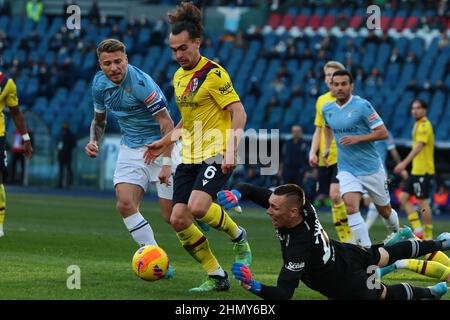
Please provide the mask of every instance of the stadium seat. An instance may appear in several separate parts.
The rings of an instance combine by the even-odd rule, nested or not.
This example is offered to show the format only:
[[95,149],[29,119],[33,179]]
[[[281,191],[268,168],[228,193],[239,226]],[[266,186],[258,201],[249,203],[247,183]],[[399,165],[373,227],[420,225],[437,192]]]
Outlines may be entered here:
[[384,31],[388,31],[391,25],[391,20],[387,15],[386,17],[385,12],[383,12],[383,17],[382,15],[380,23],[381,25],[381,29]]
[[406,19],[404,27],[406,29],[414,29],[418,22],[418,18],[414,16],[411,16]]
[[295,17],[293,15],[287,14],[282,17],[281,25],[285,27],[287,31],[288,30],[294,25],[294,23]]
[[317,30],[320,26],[321,22],[321,17],[318,15],[312,15],[308,23],[308,27],[309,25],[313,30]]
[[363,19],[361,16],[357,15],[355,15],[350,19],[349,26],[354,29],[356,30],[359,29],[362,23]]
[[322,21],[322,25],[320,26],[327,28],[327,29],[331,29],[334,25],[335,24],[335,20],[334,16],[330,15],[328,15],[324,17]]
[[301,30],[305,28],[308,24],[308,20],[309,20],[308,16],[307,16],[300,14],[302,15],[298,15],[295,21],[295,26],[299,28]]
[[400,16],[396,16],[392,21],[392,23],[391,27],[395,29],[396,31],[401,32],[403,29],[405,23],[405,19],[404,18]]
[[272,13],[269,17],[268,24],[273,30],[277,29],[280,25],[282,20],[282,15],[278,13]]

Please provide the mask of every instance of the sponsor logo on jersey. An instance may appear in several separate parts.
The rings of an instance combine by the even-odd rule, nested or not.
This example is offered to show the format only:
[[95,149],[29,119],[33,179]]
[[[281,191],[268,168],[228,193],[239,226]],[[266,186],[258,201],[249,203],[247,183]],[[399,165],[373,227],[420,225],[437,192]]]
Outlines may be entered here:
[[231,83],[229,82],[227,82],[224,86],[220,87],[219,86],[219,90],[220,94],[225,95],[229,94],[229,93],[233,92],[233,88]]
[[378,119],[378,114],[375,112],[368,117],[368,121],[370,122],[376,119],[377,117]]
[[148,105],[149,105],[154,101],[157,96],[157,92],[155,91],[154,91],[143,101]]
[[294,272],[298,272],[304,269],[305,266],[305,262],[289,262],[285,264],[285,268],[289,270]]

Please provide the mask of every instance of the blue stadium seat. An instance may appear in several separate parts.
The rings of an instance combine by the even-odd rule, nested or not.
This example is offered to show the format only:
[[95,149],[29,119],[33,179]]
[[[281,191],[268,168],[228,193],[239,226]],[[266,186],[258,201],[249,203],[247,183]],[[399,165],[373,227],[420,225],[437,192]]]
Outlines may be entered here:
[[445,94],[441,91],[436,91],[433,96],[433,97],[429,106],[429,109],[427,113],[427,116],[434,127],[438,125],[441,119],[442,114],[445,108]]
[[9,29],[10,19],[7,15],[4,15],[0,17],[0,30],[7,30]]
[[269,118],[267,125],[269,129],[276,129],[280,127],[280,123],[282,122],[284,113],[284,108],[280,107],[275,107],[277,108],[273,108],[270,113]]

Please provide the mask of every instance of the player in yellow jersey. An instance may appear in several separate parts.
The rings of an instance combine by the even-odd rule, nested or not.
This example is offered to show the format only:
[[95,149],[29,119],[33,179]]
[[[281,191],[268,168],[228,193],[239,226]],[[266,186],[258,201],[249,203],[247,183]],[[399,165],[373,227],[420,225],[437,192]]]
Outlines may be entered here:
[[182,245],[195,260],[199,262],[208,275],[206,281],[198,287],[190,290],[195,292],[228,290],[230,286],[229,278],[214,256],[204,235],[192,221],[192,217],[228,234],[234,244],[235,261],[249,265],[251,261],[251,253],[245,230],[237,225],[231,218],[214,200],[217,194],[221,190],[236,166],[237,147],[246,122],[246,113],[238,95],[234,89],[228,73],[219,65],[200,54],[201,37],[203,29],[201,11],[191,2],[183,2],[168,14],[171,31],[169,38],[169,44],[175,58],[180,65],[173,78],[176,102],[181,113],[182,119],[175,129],[160,140],[149,145],[144,159],[149,163],[173,142],[182,139],[182,163],[177,167],[174,178],[173,208],[170,221]]
[[[431,253],[424,256],[424,260],[414,259],[406,259],[398,260],[392,264],[379,269],[379,275],[381,277],[397,269],[405,269],[442,281],[450,282],[450,259],[443,251],[437,251],[432,253]],[[420,240],[412,231],[409,227],[406,226],[395,234],[391,235],[385,243],[385,245],[391,245],[404,240],[413,239]]]
[[[339,186],[339,182],[336,177],[337,175],[337,147],[333,137],[330,147],[329,157],[327,163],[322,156],[325,149],[324,120],[322,114],[322,107],[326,104],[335,100],[330,91],[317,98],[316,107],[315,125],[316,127],[312,140],[309,158],[309,162],[312,167],[319,166],[319,194],[328,194],[332,203],[332,215],[334,223],[340,242],[352,242],[352,235],[348,223],[348,219],[345,205],[340,195]],[[340,62],[334,61],[328,61],[323,68],[325,76],[325,82],[330,90],[331,88],[331,80],[334,72],[340,70],[346,69]]]
[[0,237],[4,236],[4,230],[3,226],[5,217],[6,201],[6,195],[3,183],[3,174],[6,168],[5,133],[6,135],[5,124],[4,109],[6,105],[8,107],[12,118],[16,127],[22,135],[22,138],[24,142],[24,154],[27,158],[31,158],[33,152],[30,137],[27,131],[25,120],[19,108],[15,82],[5,74],[0,72]]
[[[412,132],[413,144],[412,149],[406,158],[394,168],[394,173],[398,173],[402,171],[412,162],[412,167],[411,174],[400,196],[400,201],[404,210],[407,214],[410,222],[415,234],[426,239],[432,239],[432,225],[431,210],[429,200],[430,185],[435,173],[434,156],[434,134],[432,125],[426,116],[427,110],[427,104],[422,100],[416,99],[411,102],[411,111],[412,115],[416,121]],[[418,214],[408,200],[413,193],[416,196],[423,220],[424,225],[423,228]]]

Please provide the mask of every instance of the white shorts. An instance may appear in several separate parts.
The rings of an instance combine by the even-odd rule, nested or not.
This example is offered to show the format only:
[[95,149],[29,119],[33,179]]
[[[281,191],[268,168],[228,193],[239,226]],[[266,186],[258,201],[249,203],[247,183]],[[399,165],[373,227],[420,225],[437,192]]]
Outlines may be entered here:
[[339,180],[340,192],[342,198],[345,193],[354,192],[359,192],[363,195],[366,191],[369,196],[375,204],[381,206],[387,206],[390,202],[390,197],[388,188],[387,177],[385,172],[383,168],[381,168],[380,171],[374,174],[365,176],[355,176],[348,172],[344,171],[338,173],[337,178]]
[[[173,194],[173,174],[170,178],[170,185],[168,188],[165,184],[161,184],[158,177],[162,167],[162,156],[158,157],[153,163],[146,165],[144,162],[143,156],[146,149],[145,147],[135,148],[131,148],[121,143],[120,147],[115,171],[113,179],[114,186],[120,183],[128,183],[138,185],[146,192],[151,183],[155,185],[159,199],[162,198],[172,200]],[[172,175],[175,171],[177,166],[181,161],[181,147],[176,143],[173,148],[172,155]]]

